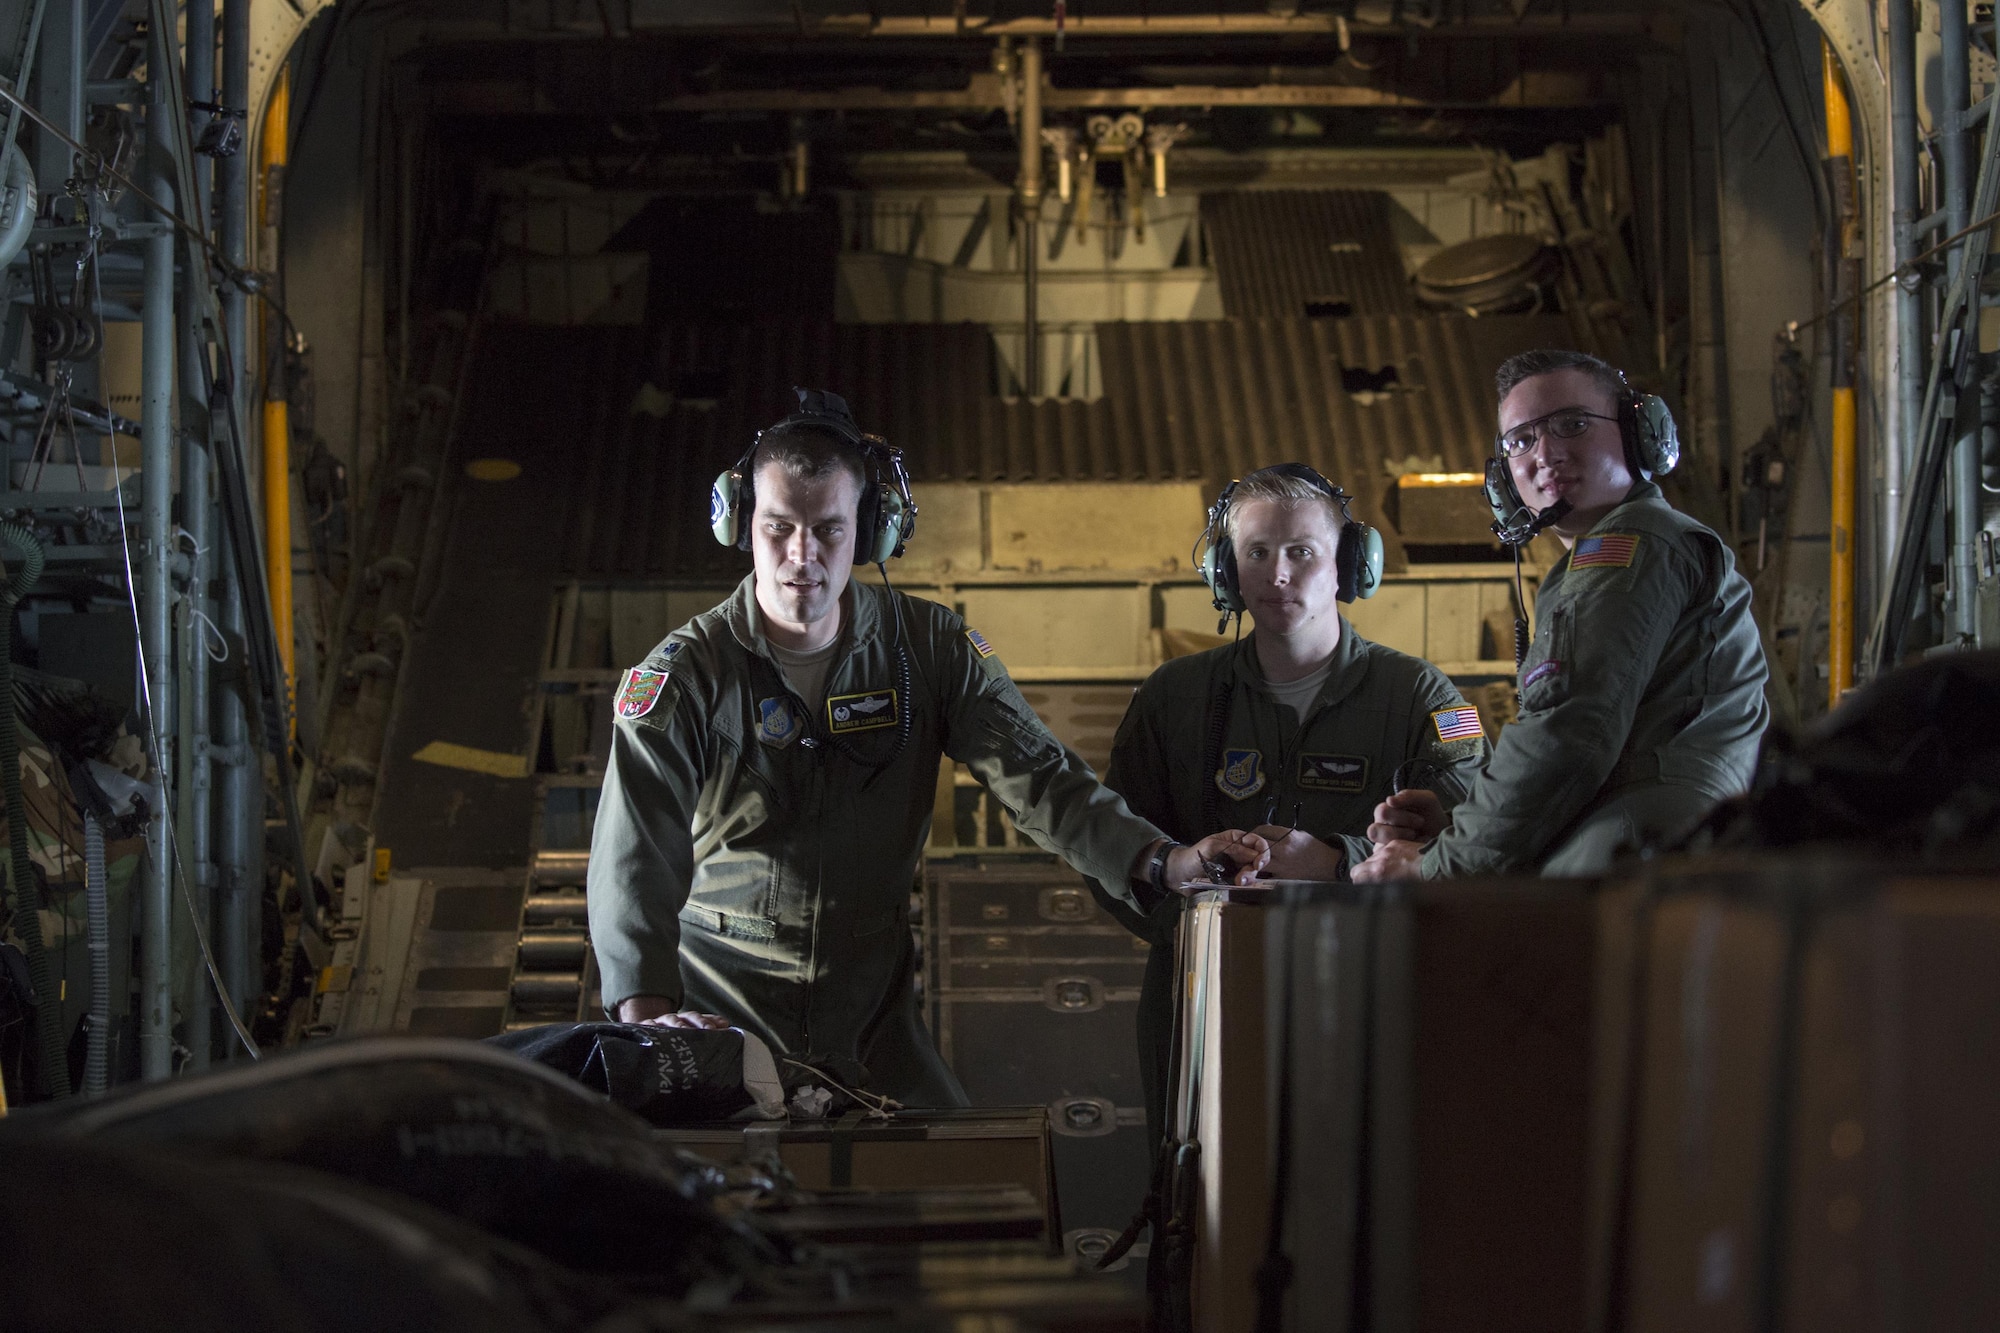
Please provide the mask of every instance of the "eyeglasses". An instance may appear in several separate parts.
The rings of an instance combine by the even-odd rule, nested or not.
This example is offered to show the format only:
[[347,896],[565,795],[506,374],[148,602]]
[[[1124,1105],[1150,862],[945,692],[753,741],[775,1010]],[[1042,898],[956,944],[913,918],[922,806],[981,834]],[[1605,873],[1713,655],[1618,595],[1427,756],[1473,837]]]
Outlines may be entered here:
[[1562,410],[1520,425],[1498,437],[1498,447],[1503,457],[1517,457],[1530,451],[1544,433],[1563,439],[1573,439],[1585,433],[1593,420],[1616,422],[1616,418],[1573,408]]

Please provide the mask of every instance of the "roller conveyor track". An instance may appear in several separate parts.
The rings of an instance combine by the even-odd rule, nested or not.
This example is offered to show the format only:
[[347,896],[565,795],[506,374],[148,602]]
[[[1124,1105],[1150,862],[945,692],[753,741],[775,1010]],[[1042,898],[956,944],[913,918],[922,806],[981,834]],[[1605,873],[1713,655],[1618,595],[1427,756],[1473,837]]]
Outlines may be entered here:
[[[507,1029],[511,1031],[551,1023],[586,1021],[599,1017],[595,1002],[595,972],[590,948],[585,887],[589,857],[588,848],[549,848],[537,846],[531,855],[530,888],[523,906],[513,973],[509,989]],[[538,845],[547,831],[543,811],[550,788],[546,783],[538,807],[534,840]]]

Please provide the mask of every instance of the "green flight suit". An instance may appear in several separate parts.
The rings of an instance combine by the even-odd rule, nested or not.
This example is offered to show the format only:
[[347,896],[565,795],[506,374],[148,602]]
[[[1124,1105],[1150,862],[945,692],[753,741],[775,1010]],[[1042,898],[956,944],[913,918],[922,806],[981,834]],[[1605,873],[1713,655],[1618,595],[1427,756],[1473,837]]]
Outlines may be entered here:
[[[1165,663],[1141,685],[1117,732],[1105,781],[1138,812],[1184,843],[1228,827],[1250,830],[1269,821],[1290,828],[1296,807],[1298,827],[1346,853],[1348,867],[1371,854],[1366,832],[1376,805],[1390,794],[1395,770],[1408,759],[1428,760],[1443,771],[1434,788],[1448,810],[1470,789],[1489,748],[1470,708],[1452,682],[1432,664],[1363,639],[1344,619],[1330,674],[1303,720],[1268,693],[1251,638]],[[1151,1136],[1157,1142],[1163,1126],[1173,1019],[1174,939],[1183,899],[1139,890],[1149,911],[1135,911],[1121,883],[1103,881],[1092,886],[1102,906],[1152,944],[1137,1018],[1142,1079]],[[1445,740],[1440,732],[1455,733],[1469,723],[1475,727],[1471,736]]]
[[948,608],[876,587],[850,583],[841,638],[827,672],[824,705],[812,712],[784,680],[761,631],[752,575],[726,602],[675,631],[625,678],[592,840],[587,906],[607,1013],[631,995],[658,995],[683,1008],[718,1013],[761,1035],[778,1053],[844,1055],[868,1066],[872,1088],[913,1106],[965,1105],[965,1094],[937,1053],[914,1009],[908,900],[931,818],[941,752],[966,763],[1030,838],[1083,872],[1116,887],[1159,831],[1138,817],[1045,728],[985,641]]
[[1535,638],[1522,667],[1520,717],[1503,730],[1486,773],[1422,857],[1424,877],[1506,873],[1538,868],[1548,875],[1601,874],[1619,846],[1689,826],[1716,802],[1747,789],[1768,718],[1765,657],[1751,607],[1751,590],[1727,545],[1714,532],[1668,505],[1657,486],[1642,482],[1559,561],[1540,585]]

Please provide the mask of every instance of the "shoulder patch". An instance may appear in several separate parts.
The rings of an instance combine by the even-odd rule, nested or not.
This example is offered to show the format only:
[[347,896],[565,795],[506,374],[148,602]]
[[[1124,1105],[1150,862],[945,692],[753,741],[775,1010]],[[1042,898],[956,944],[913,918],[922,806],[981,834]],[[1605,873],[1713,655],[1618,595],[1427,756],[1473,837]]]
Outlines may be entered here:
[[629,669],[625,675],[615,699],[615,710],[618,716],[631,721],[647,716],[658,702],[667,679],[666,672],[641,666]]
[[1605,533],[1578,538],[1571,555],[1571,570],[1590,568],[1627,568],[1633,564],[1641,535],[1634,533]]
[[1476,708],[1469,705],[1460,707],[1434,711],[1430,716],[1439,741],[1446,743],[1483,737],[1484,731]]
[[979,631],[968,627],[965,631],[965,636],[977,655],[982,659],[990,657],[994,654],[995,650],[989,642]]

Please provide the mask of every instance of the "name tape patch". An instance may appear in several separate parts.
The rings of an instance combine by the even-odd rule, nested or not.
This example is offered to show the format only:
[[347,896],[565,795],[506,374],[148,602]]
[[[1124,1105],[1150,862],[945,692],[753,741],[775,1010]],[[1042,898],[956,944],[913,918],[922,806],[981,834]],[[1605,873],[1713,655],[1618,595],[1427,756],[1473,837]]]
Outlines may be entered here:
[[1298,783],[1303,788],[1352,793],[1365,789],[1368,770],[1367,756],[1305,753],[1299,757]]
[[1570,569],[1599,568],[1626,568],[1633,563],[1640,538],[1638,534],[1609,533],[1579,538],[1572,553]]
[[832,697],[826,701],[829,731],[835,735],[894,726],[899,720],[897,692],[893,687]]

